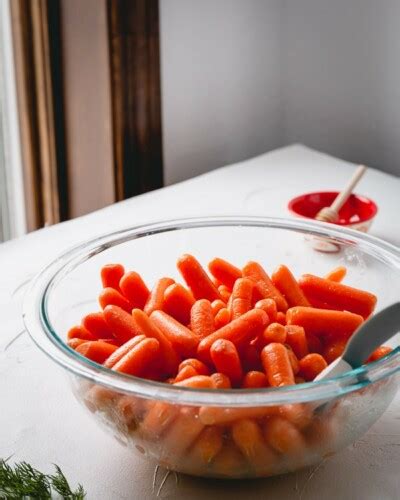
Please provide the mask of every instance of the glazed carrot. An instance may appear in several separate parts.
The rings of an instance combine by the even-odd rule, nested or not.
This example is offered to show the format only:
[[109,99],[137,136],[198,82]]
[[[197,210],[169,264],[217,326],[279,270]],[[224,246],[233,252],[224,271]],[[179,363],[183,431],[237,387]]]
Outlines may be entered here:
[[[216,299],[218,300],[214,300],[211,304],[211,307],[213,315],[214,317],[221,309],[226,308],[226,303],[222,300]],[[207,299],[202,299],[205,300]]]
[[306,337],[307,338],[308,350],[309,353],[315,352],[321,354],[323,349],[323,346],[321,340],[315,335],[311,334],[307,334]]
[[199,375],[192,377],[179,382],[173,384],[182,387],[186,387],[198,389],[210,389],[215,388],[215,384],[213,380],[210,376]]
[[218,339],[211,345],[210,352],[211,358],[218,372],[222,373],[229,377],[232,385],[237,385],[240,383],[243,376],[243,372],[239,356],[236,347],[231,341],[224,339]]
[[125,272],[124,267],[120,264],[106,264],[101,269],[101,279],[103,288],[107,288],[110,287],[120,291],[119,284],[120,280]]
[[144,312],[139,309],[134,309],[132,312],[132,316],[138,328],[139,332],[145,335],[145,336],[157,339],[160,345],[160,356],[162,364],[165,370],[165,375],[176,375],[179,362],[179,358],[171,343],[160,330],[148,317]]
[[299,364],[299,368],[300,368],[299,372],[300,376],[304,378],[306,381],[310,381],[314,380],[317,375],[324,369],[328,366],[326,361],[320,354],[316,353],[312,353],[307,355],[301,359],[300,358]]
[[278,310],[282,311],[286,311],[288,306],[286,301],[282,294],[275,286],[268,275],[265,271],[261,265],[256,262],[250,261],[244,266],[243,271],[243,276],[248,278],[255,282],[255,289],[260,297],[264,299],[269,298],[274,299],[277,305]]
[[163,458],[172,457],[176,460],[176,458],[181,456],[195,441],[203,430],[205,426],[197,417],[197,409],[188,407],[181,408],[181,409],[177,416],[177,417],[168,430],[163,438],[162,446]]
[[82,339],[88,341],[93,341],[97,340],[97,337],[95,336],[87,330],[84,326],[80,325],[79,326],[75,326],[69,329],[68,333],[67,334],[67,338],[68,340],[77,339]]
[[211,334],[215,330],[214,323],[214,318],[210,302],[206,299],[200,299],[195,302],[192,307],[190,313],[190,323],[191,329],[193,333],[197,338],[202,339],[206,337]]
[[222,308],[216,315],[214,319],[214,321],[215,329],[219,329],[223,327],[229,323],[231,318],[231,314],[228,308]]
[[69,340],[68,339],[67,344],[68,346],[75,350],[78,346],[86,342],[87,342],[87,340],[79,338],[73,338]]
[[137,335],[126,342],[117,349],[104,361],[103,366],[110,369],[119,361],[134,347],[146,338],[144,335]]
[[133,347],[117,362],[112,366],[112,370],[135,376],[140,376],[148,368],[148,364],[153,364],[159,354],[160,348],[159,342],[153,338],[145,338]]
[[287,321],[286,320],[286,314],[280,311],[279,311],[276,316],[276,322],[282,324],[282,325],[286,325]]
[[234,476],[239,476],[246,475],[248,467],[243,456],[234,444],[226,443],[222,449],[214,459],[212,465],[212,471],[217,477],[224,478],[230,478]]
[[95,313],[91,313],[85,316],[82,320],[82,325],[91,333],[98,338],[103,338],[112,337],[112,331],[106,322],[104,318],[103,312],[97,312]]
[[366,362],[368,362],[367,363],[376,361],[388,355],[393,350],[391,347],[385,346],[380,346],[370,355]]
[[219,389],[230,389],[231,387],[231,383],[229,378],[225,374],[216,372],[217,373],[213,373],[210,377],[212,379],[214,386],[214,388]]
[[165,290],[163,310],[168,314],[184,325],[189,324],[190,320],[191,309],[195,301],[194,300],[192,293],[180,284],[172,284]]
[[257,309],[253,309],[242,316],[226,325],[202,340],[199,345],[197,351],[199,359],[207,363],[211,361],[210,352],[210,348],[215,341],[219,339],[226,339],[231,341],[237,346],[241,343],[248,341],[255,337],[266,323],[268,321],[268,317],[264,311]]
[[304,329],[303,327],[295,325],[288,325],[285,327],[286,333],[286,342],[292,349],[297,358],[301,359],[309,353],[307,340]]
[[309,300],[315,298],[332,306],[339,310],[344,310],[361,315],[365,319],[373,312],[377,300],[376,296],[371,293],[332,281],[309,274],[305,274],[299,279],[299,284],[305,294]]
[[299,366],[299,361],[297,357],[293,351],[291,347],[292,346],[287,345],[285,346],[288,352],[290,362],[294,376],[296,376],[299,372],[300,367]]
[[189,288],[190,288],[196,300],[204,298],[210,300],[210,302],[216,299],[222,299],[218,291],[218,290],[197,260],[192,255],[186,254],[177,261],[177,267]]
[[179,411],[179,406],[159,401],[157,402],[150,402],[149,409],[142,422],[139,429],[139,432],[146,437],[157,438],[162,435],[165,430],[169,427],[176,418]]
[[93,361],[102,364],[118,347],[99,341],[89,341],[79,345],[75,350],[80,354]]
[[123,344],[132,338],[140,333],[140,331],[133,318],[131,314],[128,313],[124,310],[117,306],[112,305],[108,305],[104,310],[104,318],[107,324],[115,337]]
[[222,300],[226,303],[227,303],[231,295],[231,292],[229,288],[224,285],[220,285],[218,288],[218,293],[219,291]]
[[[327,343],[323,349],[322,354],[327,363],[329,364],[336,360],[340,356],[341,356],[346,346],[347,342],[345,339],[338,339]],[[317,352],[316,350],[311,352]]]
[[259,371],[251,371],[247,372],[243,379],[242,386],[242,388],[246,389],[255,388],[261,388],[266,387],[268,386],[268,382],[267,378],[265,374]]
[[298,454],[305,451],[305,441],[301,434],[294,425],[284,418],[277,416],[273,416],[267,420],[264,427],[264,436],[266,441],[272,448],[281,453],[286,454]]
[[295,278],[289,269],[284,265],[280,265],[274,272],[271,276],[271,279],[276,288],[278,289],[285,298],[289,306],[289,307],[300,306],[311,306],[298,284]]
[[251,309],[251,304],[254,285],[253,281],[247,278],[240,278],[235,281],[232,292],[232,299],[230,305],[231,318],[232,320],[236,319]]
[[174,383],[183,381],[183,380],[199,375],[198,373],[192,366],[188,365],[179,370],[174,382]]
[[208,465],[220,451],[223,445],[223,435],[224,429],[221,427],[213,426],[204,428],[192,447],[190,454],[191,459],[196,463],[200,461]]
[[119,307],[127,312],[131,312],[132,308],[132,304],[122,294],[116,290],[112,288],[108,287],[103,289],[100,293],[99,298],[99,304],[103,310],[109,305],[113,305]]
[[[258,339],[257,338],[248,345],[240,348],[240,356],[244,370],[246,371],[254,371],[254,370],[258,371],[262,370],[262,366],[260,358],[260,351],[264,345],[264,341],[259,348],[257,343]],[[255,344],[252,343],[255,342]]]
[[199,419],[206,425],[225,425],[240,419],[247,418],[261,419],[273,415],[279,415],[279,408],[275,406],[267,407],[256,407],[234,408],[204,406],[199,409]]
[[190,366],[196,371],[198,375],[210,375],[210,371],[208,367],[203,363],[199,360],[195,358],[188,358],[181,362],[179,365],[178,372],[187,366]]
[[360,326],[363,321],[362,316],[346,311],[336,311],[303,307],[296,307],[287,310],[287,321],[288,325],[296,325],[301,326],[305,329],[306,335],[314,334],[319,337],[333,336],[335,338],[349,338],[356,329]]
[[197,352],[196,351],[199,342],[199,338],[191,332],[192,331],[164,312],[158,310],[153,312],[150,316],[152,322],[164,335],[169,341],[178,354],[184,357],[190,357]]
[[231,290],[232,290],[236,280],[242,277],[242,273],[240,269],[228,262],[220,258],[214,258],[208,265],[209,270],[214,277],[219,280],[222,284],[226,286]]
[[285,344],[287,335],[285,327],[279,323],[270,323],[265,329],[263,333],[262,338],[264,342],[264,345],[275,342],[276,343],[280,343]]
[[136,272],[131,271],[124,274],[120,281],[119,285],[121,290],[123,294],[129,301],[132,305],[131,310],[134,308],[138,308],[143,309],[144,306],[149,296],[150,292],[140,275]]
[[153,311],[158,310],[163,310],[164,302],[164,294],[167,288],[175,283],[173,279],[167,277],[163,277],[156,282],[147,299],[143,309],[146,314],[150,316]]
[[277,313],[277,308],[275,300],[271,299],[262,299],[255,303],[255,308],[264,310],[268,315],[269,318],[271,322],[272,323],[276,321]]
[[343,281],[347,273],[347,271],[346,267],[342,266],[338,266],[325,275],[325,279],[332,281],[339,282]]
[[279,387],[294,384],[294,376],[287,349],[284,345],[277,343],[271,343],[264,347],[261,353],[261,358],[264,370],[267,376],[269,384],[273,387]]

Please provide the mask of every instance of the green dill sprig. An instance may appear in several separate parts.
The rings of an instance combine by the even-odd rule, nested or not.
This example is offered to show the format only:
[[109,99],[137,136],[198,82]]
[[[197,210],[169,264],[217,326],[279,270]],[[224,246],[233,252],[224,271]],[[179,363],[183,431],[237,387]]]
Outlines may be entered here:
[[77,491],[72,491],[70,486],[65,476],[62,472],[59,466],[55,465],[56,472],[52,475],[47,475],[42,473],[25,462],[18,463],[13,466],[9,465],[6,460],[0,458],[0,499],[9,500],[19,500],[27,498],[46,500],[52,500],[54,491],[65,500],[83,500],[86,494],[82,486],[78,485]]

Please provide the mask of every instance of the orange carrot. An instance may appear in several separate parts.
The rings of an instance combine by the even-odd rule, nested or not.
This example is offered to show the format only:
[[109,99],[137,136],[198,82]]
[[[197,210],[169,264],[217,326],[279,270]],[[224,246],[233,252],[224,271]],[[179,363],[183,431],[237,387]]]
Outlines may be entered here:
[[284,345],[277,343],[271,343],[264,347],[261,353],[261,358],[264,369],[268,379],[269,384],[273,387],[279,387],[294,384],[294,376],[287,349]]
[[124,310],[117,306],[112,305],[108,305],[104,310],[104,318],[107,324],[115,337],[123,344],[129,340],[133,337],[139,334],[140,332],[131,314],[128,313]]
[[269,298],[274,299],[277,305],[278,310],[282,311],[286,311],[288,306],[286,300],[280,292],[275,286],[268,275],[265,271],[260,264],[250,261],[244,266],[243,271],[243,276],[248,278],[255,282],[255,291],[257,291],[259,296],[264,299]]
[[363,321],[362,316],[346,311],[336,311],[303,307],[296,307],[287,310],[287,324],[302,326],[305,330],[307,335],[313,334],[319,337],[333,336],[335,338],[349,338],[356,329],[360,326]]
[[176,382],[180,382],[186,379],[199,375],[197,371],[196,371],[192,366],[188,365],[179,370],[177,375],[175,378],[174,383]]
[[120,281],[120,287],[123,294],[129,301],[132,305],[131,310],[134,308],[138,308],[143,309],[146,302],[150,293],[146,285],[140,275],[136,272],[131,271],[124,274]]
[[262,338],[265,345],[271,343],[280,343],[285,344],[287,335],[285,327],[279,323],[272,323],[266,327],[263,333]]
[[79,338],[73,338],[69,340],[68,339],[67,344],[68,346],[75,350],[78,346],[86,342],[87,342],[87,340]]
[[290,345],[286,345],[287,351],[288,351],[289,359],[292,369],[294,375],[296,376],[299,372],[300,368],[299,365],[299,361],[297,357],[293,351]]
[[148,317],[144,312],[139,309],[134,309],[132,312],[132,316],[138,328],[139,332],[149,337],[157,339],[160,345],[160,356],[163,367],[164,367],[165,375],[176,375],[179,362],[179,358],[171,343],[153,322]]
[[214,321],[215,329],[219,329],[223,327],[229,323],[231,318],[231,314],[228,308],[222,308],[216,315],[214,319]]
[[300,306],[311,306],[298,284],[295,278],[289,269],[284,265],[280,265],[274,272],[271,277],[272,281],[275,286],[282,294],[285,298],[289,306],[289,307]]
[[195,302],[192,307],[190,313],[190,323],[191,329],[193,333],[197,338],[201,339],[206,337],[212,333],[215,329],[214,324],[214,320],[211,303],[206,299],[200,299]]
[[166,277],[158,279],[146,301],[145,305],[143,309],[146,314],[150,316],[153,311],[158,310],[163,310],[164,302],[164,294],[167,288],[175,283],[173,279]]
[[215,388],[218,389],[230,389],[231,387],[231,383],[229,378],[225,374],[216,372],[217,373],[213,373],[210,377],[212,380]]
[[232,292],[232,299],[230,305],[231,318],[232,320],[236,319],[251,309],[251,304],[254,285],[253,281],[247,278],[240,278],[235,281]]
[[184,452],[193,444],[203,430],[205,426],[197,417],[197,408],[185,407],[179,411],[177,416],[163,438],[162,447],[163,458],[174,458],[181,457]]
[[154,363],[154,362],[159,354],[160,346],[159,342],[153,338],[145,338],[133,347],[116,363],[112,366],[112,370],[135,376],[141,376],[148,367],[148,365]]
[[154,325],[159,328],[159,329],[170,342],[178,354],[184,357],[190,357],[197,352],[196,351],[199,342],[199,338],[191,332],[192,331],[164,312],[157,310],[150,315],[150,318]]
[[223,445],[223,428],[221,427],[212,426],[204,428],[191,449],[190,456],[194,463],[202,462],[205,464],[209,464],[220,451]]
[[298,454],[305,451],[305,441],[301,434],[291,422],[281,417],[277,416],[273,416],[267,420],[264,427],[264,436],[266,441],[272,448],[281,453],[286,454]]
[[101,269],[101,279],[103,288],[107,288],[110,287],[120,291],[119,284],[121,278],[125,272],[124,267],[120,264],[106,264]]
[[[338,339],[327,343],[323,349],[322,354],[328,364],[329,364],[336,360],[340,356],[341,356],[347,344],[347,340],[343,339]],[[316,350],[311,352],[317,352]]]
[[192,255],[186,254],[177,261],[177,266],[186,283],[191,290],[196,300],[204,298],[210,300],[210,302],[216,299],[222,299],[218,291],[218,290],[197,260]]
[[228,262],[220,258],[216,258],[209,262],[208,268],[212,275],[231,290],[232,290],[236,280],[242,277],[242,273],[240,269]]
[[200,408],[199,413],[199,419],[206,425],[225,425],[237,420],[245,418],[252,418],[259,419],[279,414],[279,408],[275,406],[265,407],[228,408],[224,407],[217,407],[205,406]]
[[118,347],[99,341],[89,341],[79,345],[75,350],[80,354],[93,361],[102,364]]
[[91,333],[98,338],[106,338],[112,336],[112,331],[106,322],[104,318],[103,312],[97,312],[95,313],[91,313],[85,316],[82,320],[82,325]]
[[149,409],[142,422],[138,431],[147,438],[157,439],[163,434],[177,417],[179,410],[179,406],[178,406],[160,401],[155,402],[151,402]]
[[282,325],[286,325],[287,321],[286,320],[286,314],[280,311],[279,311],[276,316],[276,322],[281,324]]
[[213,380],[210,376],[198,375],[184,380],[173,384],[181,387],[185,387],[199,389],[211,389],[215,388],[215,384]]
[[305,383],[305,379],[301,377],[297,376],[295,376],[295,383],[297,384],[301,384]]
[[300,376],[304,378],[306,381],[310,381],[314,380],[317,375],[324,369],[328,366],[326,361],[320,354],[316,353],[312,353],[307,355],[301,359],[300,358],[299,364],[299,368],[300,368],[299,372]]
[[255,303],[255,308],[264,310],[268,315],[269,318],[271,322],[272,323],[276,321],[277,313],[277,308],[275,300],[271,299],[262,299]]
[[228,376],[233,386],[240,383],[243,376],[243,372],[237,350],[234,344],[228,340],[224,339],[218,339],[211,345],[210,352],[211,358],[218,372],[222,373]]
[[84,326],[80,325],[79,326],[75,326],[69,329],[68,333],[67,334],[67,338],[68,340],[77,339],[82,339],[88,341],[93,341],[97,340],[97,337],[95,336],[87,330]]
[[218,293],[219,291],[222,300],[226,303],[228,302],[231,295],[231,292],[229,288],[224,285],[220,285],[218,288]]
[[262,367],[260,357],[260,351],[265,345],[263,341],[260,347],[257,344],[259,337],[254,340],[248,345],[244,346],[240,348],[240,359],[241,357],[243,367],[245,371],[252,371],[256,370],[257,371],[262,370]]
[[179,371],[183,369],[183,368],[187,366],[191,366],[199,375],[210,375],[210,371],[208,367],[203,363],[199,360],[195,358],[188,358],[181,362],[178,369]]
[[230,443],[225,443],[222,449],[214,459],[212,463],[212,470],[213,474],[220,478],[229,478],[246,475],[247,471],[247,466],[244,457],[234,444]]
[[366,362],[368,362],[367,363],[376,361],[388,355],[393,350],[391,347],[385,346],[380,346],[370,355]]
[[347,273],[347,271],[346,267],[342,266],[338,266],[325,275],[325,279],[332,281],[339,282],[343,281]]
[[210,352],[210,348],[215,341],[219,339],[226,339],[231,341],[237,346],[241,343],[248,341],[255,337],[266,323],[268,319],[268,317],[264,311],[257,309],[253,309],[210,335],[202,340],[199,345],[197,350],[198,356],[201,360],[207,363],[211,361]]
[[266,387],[268,386],[268,382],[267,378],[265,374],[259,371],[251,371],[247,372],[243,380],[242,384],[242,388],[246,389],[255,388],[261,388]]
[[321,354],[323,349],[323,347],[320,339],[315,335],[311,334],[307,334],[306,337],[307,338],[308,350],[309,353],[315,352]]
[[290,421],[294,425],[299,429],[304,429],[309,426],[312,421],[314,417],[313,411],[310,405],[301,403],[295,403],[291,404],[287,404],[279,406],[279,415]]
[[286,342],[292,349],[297,358],[301,359],[309,353],[307,340],[304,329],[303,327],[295,325],[288,325],[285,327],[286,333]]
[[165,290],[164,297],[164,303],[163,310],[168,314],[184,325],[189,324],[190,320],[191,309],[195,301],[194,300],[192,293],[180,284],[172,284]]
[[332,281],[309,274],[305,274],[300,278],[299,283],[303,291],[309,300],[315,298],[319,301],[324,302],[338,310],[344,310],[361,315],[365,319],[373,312],[377,300],[376,296],[371,293]]
[[146,338],[144,335],[137,335],[126,342],[117,349],[104,361],[103,366],[110,369],[119,361],[134,347]]
[[[214,300],[211,304],[211,307],[213,315],[214,316],[222,309],[226,307],[226,305],[222,300],[216,299],[218,300]],[[205,300],[204,298],[203,300]]]
[[132,304],[119,292],[113,288],[107,287],[109,288],[104,288],[101,292],[99,296],[99,304],[103,310],[109,305],[113,305],[119,307],[127,312],[131,312],[132,308]]

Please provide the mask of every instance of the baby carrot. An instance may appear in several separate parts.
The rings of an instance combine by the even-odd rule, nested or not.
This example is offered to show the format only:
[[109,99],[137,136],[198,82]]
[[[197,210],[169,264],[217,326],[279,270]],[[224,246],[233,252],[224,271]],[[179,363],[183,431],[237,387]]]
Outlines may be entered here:
[[349,338],[356,329],[360,326],[363,321],[362,316],[346,311],[335,311],[322,309],[318,309],[306,307],[295,307],[287,310],[287,324],[301,326],[305,329],[306,335],[313,334],[319,336],[325,337],[330,335],[336,338]]
[[246,389],[253,388],[261,388],[266,387],[268,386],[268,382],[267,378],[265,374],[259,371],[248,371],[243,379],[242,386],[242,388]]
[[73,338],[69,340],[68,339],[67,344],[68,346],[75,350],[78,346],[86,342],[87,342],[87,340],[79,338]]
[[132,312],[132,316],[138,328],[138,331],[148,337],[157,339],[160,345],[160,356],[164,369],[166,375],[176,375],[179,362],[179,358],[171,343],[160,330],[148,317],[144,312],[139,309],[134,309]]
[[219,291],[222,300],[226,303],[227,303],[231,295],[231,292],[229,288],[224,285],[220,285],[218,288],[218,293]]
[[234,444],[226,443],[216,457],[214,459],[212,463],[212,471],[217,477],[224,478],[231,478],[235,476],[245,476],[249,470],[243,456]]
[[210,302],[206,299],[200,299],[195,302],[192,306],[190,313],[190,323],[191,329],[193,333],[198,339],[202,339],[206,337],[212,333],[215,329],[214,324],[214,318]]
[[280,265],[274,272],[271,276],[271,279],[276,288],[278,289],[285,298],[289,306],[289,307],[300,306],[309,306],[310,304],[298,284],[295,278],[289,269],[284,265]]
[[214,388],[219,389],[230,389],[231,387],[231,383],[229,378],[225,374],[216,372],[217,373],[213,373],[210,377],[212,379],[214,386]]
[[325,279],[332,281],[339,282],[343,281],[347,273],[347,268],[343,266],[339,266],[333,269],[325,275]]
[[199,413],[199,419],[206,425],[225,425],[240,419],[247,418],[261,419],[273,415],[279,415],[279,407],[265,407],[233,408],[217,407],[205,406],[200,408]]
[[275,300],[271,299],[262,299],[255,303],[255,308],[264,310],[268,315],[269,318],[271,322],[272,323],[276,321],[277,313],[277,308]]
[[98,338],[106,338],[112,336],[112,331],[106,322],[104,318],[103,312],[97,312],[95,313],[91,313],[85,316],[82,320],[82,325],[91,333]]
[[150,315],[150,318],[154,325],[159,328],[159,329],[170,342],[178,354],[184,357],[190,357],[197,352],[196,351],[199,342],[199,338],[192,333],[192,331],[164,312],[157,310]]
[[173,384],[182,387],[186,387],[198,389],[211,389],[215,388],[215,384],[213,380],[210,376],[197,375]]
[[177,261],[177,267],[189,288],[190,288],[196,300],[204,298],[210,300],[210,302],[216,299],[222,299],[218,291],[218,290],[197,260],[192,255],[186,254]]
[[121,278],[125,272],[124,267],[120,264],[106,264],[101,269],[101,280],[104,289],[110,287],[120,291],[119,284]]
[[131,271],[124,274],[120,281],[119,285],[121,290],[123,294],[129,301],[132,305],[131,310],[134,308],[138,308],[143,309],[146,302],[150,293],[146,285],[140,275],[136,272]]
[[100,293],[99,298],[99,304],[103,310],[109,305],[113,305],[119,307],[127,312],[131,312],[132,308],[132,305],[126,297],[125,297],[119,292],[113,288],[108,287],[103,289]]
[[210,371],[208,367],[203,363],[199,360],[195,358],[187,358],[179,364],[178,372],[179,371],[180,371],[187,366],[191,366],[197,373],[199,375],[210,375]]
[[316,353],[312,353],[307,355],[301,359],[300,358],[299,364],[299,368],[300,368],[299,372],[300,376],[304,378],[306,381],[310,381],[314,380],[317,375],[325,368],[328,366],[326,361],[320,354]]
[[147,337],[143,335],[137,335],[126,342],[118,348],[104,361],[103,365],[107,368],[111,368],[119,361],[134,347]]
[[320,354],[322,353],[323,347],[321,340],[315,335],[313,334],[308,334],[306,335],[308,347],[308,352],[313,353],[311,352],[316,352]]
[[200,359],[207,363],[211,361],[210,352],[210,348],[215,341],[219,339],[226,339],[231,341],[237,346],[241,343],[248,341],[255,337],[265,325],[268,320],[268,317],[264,311],[257,309],[253,309],[211,334],[200,342],[197,352]]
[[163,310],[168,314],[184,325],[189,324],[190,320],[191,309],[195,301],[194,300],[192,293],[180,284],[172,284],[165,290],[164,297],[164,303]]
[[154,363],[159,353],[160,345],[156,339],[152,338],[145,338],[133,347],[116,363],[112,366],[112,370],[135,376],[140,376],[147,369],[149,364]]
[[296,376],[299,372],[299,361],[297,357],[293,351],[290,345],[286,345],[287,351],[288,351],[289,359],[292,369],[294,376]]
[[231,290],[232,290],[236,280],[242,277],[242,273],[240,269],[228,262],[220,258],[214,258],[208,265],[209,270],[214,277],[219,280],[222,284],[226,286]]
[[[226,307],[226,303],[219,299],[216,300],[215,300],[211,303],[211,307],[213,315],[214,316],[222,309]],[[205,300],[204,298],[203,300]]]
[[131,314],[128,313],[124,310],[117,306],[112,305],[108,305],[104,310],[104,318],[107,324],[115,337],[123,344],[133,337],[139,334],[140,332]]
[[276,317],[276,322],[282,324],[282,325],[286,325],[286,314],[280,311],[278,311]]
[[173,279],[166,277],[157,280],[146,301],[145,305],[143,309],[146,314],[150,316],[153,311],[158,310],[163,310],[164,302],[164,294],[167,288],[171,285],[175,283]]
[[172,457],[176,460],[178,458],[193,444],[203,430],[205,426],[197,417],[197,409],[195,408],[185,407],[180,410],[175,420],[167,431],[163,439],[162,444],[163,458]]
[[215,329],[219,329],[226,325],[230,322],[231,316],[231,314],[228,308],[222,308],[216,315],[214,319],[214,321]]
[[275,342],[285,344],[287,335],[285,327],[279,323],[270,323],[265,329],[262,336],[263,341],[264,345]]
[[285,327],[286,333],[286,342],[292,349],[297,358],[301,359],[309,353],[307,340],[304,329],[303,327],[295,325],[288,325]]
[[277,416],[272,416],[265,422],[264,431],[264,436],[266,441],[272,448],[281,453],[286,454],[298,454],[305,451],[305,447],[306,445],[304,439],[299,431],[294,425],[284,418]]
[[84,326],[80,325],[70,328],[67,334],[67,338],[68,340],[77,339],[81,339],[87,341],[93,341],[97,340],[97,337],[95,336],[87,330]]
[[[322,354],[327,363],[329,364],[336,360],[340,356],[341,356],[347,344],[347,340],[343,339],[337,339],[330,342],[327,342],[323,349]],[[310,351],[313,352],[318,352],[316,351]]]
[[161,436],[166,429],[170,426],[177,416],[180,407],[160,401],[154,402],[156,403],[151,402],[149,409],[140,426],[140,433],[144,435],[147,438],[157,438]]
[[128,429],[134,431],[138,426],[138,422],[142,415],[145,409],[145,400],[133,396],[129,396],[125,395],[120,397],[117,401],[115,405],[115,412],[118,417],[118,420],[128,427]]
[[240,348],[240,356],[244,370],[247,371],[262,370],[262,367],[260,357],[260,352],[261,348],[265,345],[263,341],[260,348],[257,343],[260,337],[254,340],[248,345],[244,346]]
[[279,407],[279,415],[290,421],[293,425],[299,429],[303,429],[307,427],[312,421],[314,416],[312,408],[308,404],[296,403],[291,404],[286,404]]
[[232,385],[238,385],[243,377],[243,372],[239,356],[236,348],[234,344],[228,340],[224,339],[218,339],[211,345],[210,352],[211,358],[218,372],[222,373],[229,377]]
[[221,427],[213,426],[204,428],[192,447],[190,454],[192,460],[196,463],[200,461],[208,465],[220,451],[223,445],[223,435],[224,429]]
[[180,382],[186,379],[199,375],[197,371],[192,367],[192,366],[188,365],[179,370],[174,382]]
[[385,346],[380,346],[370,355],[366,362],[368,363],[371,362],[376,361],[388,355],[393,350],[391,347]]
[[326,303],[338,310],[344,310],[361,315],[365,319],[373,312],[377,300],[376,296],[371,293],[332,281],[309,274],[305,274],[300,278],[299,283],[304,293],[310,300],[314,298]]
[[80,354],[93,361],[102,364],[118,347],[99,341],[89,341],[79,345],[75,350]]
[[277,343],[271,343],[264,347],[261,353],[261,358],[264,369],[268,379],[269,384],[273,387],[279,387],[294,384],[294,376],[287,349],[284,345]]
[[264,299],[269,298],[274,299],[277,305],[278,310],[282,311],[286,311],[288,306],[286,301],[282,294],[275,286],[268,275],[265,271],[261,265],[256,262],[250,261],[244,266],[243,271],[243,276],[248,278],[255,282],[255,291],[257,291],[259,296]]
[[251,309],[252,293],[253,295],[254,282],[247,278],[240,278],[235,281],[232,292],[232,299],[230,305],[231,318],[232,320],[236,319]]

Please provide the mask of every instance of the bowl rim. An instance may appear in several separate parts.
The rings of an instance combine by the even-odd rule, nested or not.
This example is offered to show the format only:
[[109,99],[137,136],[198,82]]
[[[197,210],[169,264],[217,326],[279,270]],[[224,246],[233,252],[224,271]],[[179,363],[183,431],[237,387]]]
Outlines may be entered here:
[[47,314],[47,303],[52,289],[65,276],[83,262],[113,246],[135,239],[169,231],[221,226],[237,226],[264,227],[295,231],[313,237],[335,238],[336,242],[348,245],[358,245],[360,249],[379,259],[400,269],[400,249],[393,245],[377,238],[354,230],[326,223],[299,219],[251,216],[209,216],[167,220],[135,226],[99,236],[77,245],[66,251],[41,270],[33,280],[26,292],[23,303],[23,319],[26,329],[38,347],[54,361],[69,372],[92,382],[123,393],[150,399],[156,399],[180,404],[240,407],[267,406],[332,399],[357,390],[393,374],[400,369],[400,347],[396,348],[386,357],[328,380],[278,388],[254,389],[235,389],[221,390],[184,388],[134,377],[115,372],[89,360],[77,353],[66,344],[53,328]]
[[[308,220],[315,220],[295,210],[294,207],[295,203],[304,198],[308,196],[324,194],[339,194],[339,191],[319,191],[307,192],[297,196],[288,201],[287,207],[291,214],[298,217]],[[359,199],[363,199],[367,201],[372,207],[373,212],[369,217],[365,217],[356,222],[348,222],[343,224],[339,222],[335,224],[344,227],[350,227],[369,222],[373,220],[376,216],[378,212],[378,206],[376,202],[370,198],[366,196],[355,193],[352,193],[351,196],[354,196]]]

